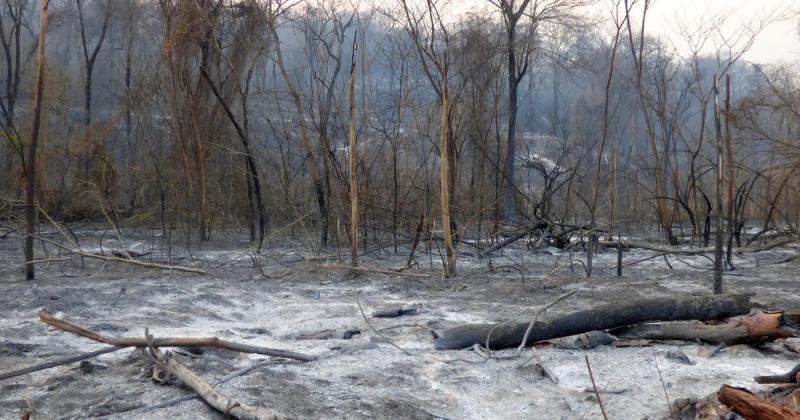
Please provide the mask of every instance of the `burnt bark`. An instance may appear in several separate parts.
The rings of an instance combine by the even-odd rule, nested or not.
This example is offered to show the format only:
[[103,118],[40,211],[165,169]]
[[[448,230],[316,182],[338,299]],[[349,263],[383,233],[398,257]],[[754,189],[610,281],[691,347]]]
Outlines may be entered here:
[[[535,323],[525,344],[529,345],[540,341],[583,333],[596,330],[604,330],[652,321],[709,320],[747,314],[752,306],[747,295],[719,295],[715,296],[652,298],[620,303],[613,303],[586,310],[569,313]],[[518,346],[522,341],[530,322],[510,322],[494,324],[469,324],[433,332],[434,346],[437,350],[460,349],[467,348],[475,344],[487,345],[494,349]]]

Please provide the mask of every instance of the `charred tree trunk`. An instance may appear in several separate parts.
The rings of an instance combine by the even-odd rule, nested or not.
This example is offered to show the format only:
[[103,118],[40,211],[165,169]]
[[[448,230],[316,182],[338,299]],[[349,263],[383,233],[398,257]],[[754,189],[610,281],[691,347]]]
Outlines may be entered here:
[[[748,313],[751,307],[749,297],[740,295],[715,295],[715,296],[660,298],[646,299],[628,302],[607,304],[591,309],[570,313],[534,323],[525,345],[530,345],[540,341],[598,330],[603,330],[652,321],[705,320],[724,318]],[[518,346],[522,341],[530,322],[509,322],[496,324],[470,324],[433,332],[434,338],[434,345],[437,350],[460,349],[467,348],[475,344],[487,345],[494,349]]]
[[46,30],[48,22],[48,12],[49,0],[41,0],[40,5],[40,16],[37,53],[36,79],[34,97],[33,120],[30,145],[28,151],[25,171],[26,179],[26,205],[25,214],[26,234],[24,242],[25,270],[26,280],[35,280],[34,266],[33,237],[36,225],[37,214],[36,191],[37,152],[42,116],[42,107],[45,77],[44,73],[45,59]]
[[354,35],[353,44],[353,50],[348,78],[347,90],[348,92],[348,109],[349,113],[348,136],[349,143],[348,152],[348,172],[350,194],[351,214],[350,248],[351,256],[351,264],[354,268],[358,266],[358,228],[359,220],[358,197],[357,166],[357,144],[355,118],[354,84],[355,64],[355,56],[356,40]]

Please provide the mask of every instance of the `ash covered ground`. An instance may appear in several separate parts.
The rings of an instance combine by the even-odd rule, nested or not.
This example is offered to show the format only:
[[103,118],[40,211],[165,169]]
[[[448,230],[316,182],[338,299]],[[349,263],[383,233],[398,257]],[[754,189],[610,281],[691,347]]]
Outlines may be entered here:
[[[435,352],[430,330],[474,322],[500,321],[518,317],[572,290],[575,294],[549,311],[550,315],[636,298],[705,293],[711,289],[710,260],[701,256],[654,258],[625,268],[623,278],[614,277],[615,251],[609,250],[596,257],[594,277],[586,278],[578,264],[573,272],[564,264],[569,258],[554,249],[529,250],[521,242],[488,262],[466,254],[459,259],[459,275],[454,279],[408,277],[322,268],[320,264],[337,263],[336,255],[320,259],[303,247],[275,241],[256,259],[262,270],[254,269],[254,258],[244,235],[233,231],[190,252],[175,243],[168,252],[161,237],[125,232],[127,248],[150,253],[141,259],[207,267],[211,273],[203,276],[86,259],[40,265],[36,282],[22,281],[20,240],[10,237],[0,242],[0,372],[99,349],[105,345],[44,326],[37,317],[40,309],[109,336],[143,336],[145,326],[157,337],[213,336],[249,344],[290,350],[319,356],[319,360],[307,363],[207,349],[200,356],[187,353],[180,359],[210,382],[260,361],[263,366],[217,387],[224,394],[298,418],[551,418],[556,419],[601,418],[584,360],[588,354],[609,418],[661,418],[669,416],[668,400],[707,396],[725,383],[759,390],[753,376],[783,373],[797,364],[798,356],[774,342],[759,348],[742,345],[730,346],[709,359],[713,346],[681,342],[656,343],[648,347],[601,346],[590,350],[563,349],[548,345],[537,346],[534,361],[520,368],[529,351],[520,358],[484,361],[474,350]],[[196,399],[159,410],[143,411],[144,407],[192,393],[178,383],[158,384],[149,377],[149,358],[139,350],[128,349],[93,358],[88,365],[72,364],[0,381],[0,418],[17,419],[29,400],[34,408],[33,418],[218,419],[221,415]],[[753,293],[752,301],[767,309],[800,308],[797,249],[791,247],[738,256],[734,262],[738,270],[725,277],[727,292]],[[391,343],[369,328],[356,303],[357,293],[367,317],[374,310],[397,306],[418,308],[419,315],[369,320],[376,329],[405,324],[382,332]],[[388,269],[403,266],[409,249],[370,251],[363,259],[364,265]],[[116,245],[102,230],[75,228],[84,251],[109,253]],[[411,273],[436,272],[442,263],[422,250]],[[306,339],[341,330],[361,330],[352,339]],[[652,251],[625,251],[626,264],[654,255]],[[695,363],[690,366],[666,356],[679,349]],[[558,382],[541,374],[535,363],[545,366]],[[514,349],[494,352],[499,357],[514,355]],[[49,257],[59,256],[51,247]]]

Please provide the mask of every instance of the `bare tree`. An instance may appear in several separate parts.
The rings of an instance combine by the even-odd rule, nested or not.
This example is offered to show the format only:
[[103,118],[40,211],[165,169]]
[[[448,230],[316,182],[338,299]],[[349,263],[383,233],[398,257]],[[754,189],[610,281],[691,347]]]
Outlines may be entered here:
[[[507,63],[508,93],[507,147],[504,168],[503,208],[505,221],[513,224],[517,218],[517,209],[515,195],[514,177],[516,157],[516,132],[518,108],[518,93],[520,84],[530,68],[539,39],[541,26],[548,21],[556,21],[564,19],[575,9],[590,2],[583,0],[550,0],[540,1],[522,0],[518,3],[514,0],[489,0],[501,13],[505,30]],[[517,29],[525,17],[522,35]]]
[[24,242],[25,265],[25,274],[26,280],[34,280],[35,276],[34,267],[34,254],[33,245],[34,235],[37,219],[36,181],[37,167],[37,152],[42,122],[42,107],[44,91],[45,77],[44,71],[45,67],[45,56],[46,34],[48,19],[49,0],[41,0],[40,5],[40,16],[38,37],[36,77],[35,84],[33,118],[30,145],[28,149],[25,171],[26,179],[26,208],[25,212],[26,234]]
[[87,127],[91,125],[92,117],[92,83],[95,64],[99,53],[104,43],[108,30],[112,9],[110,0],[102,4],[97,0],[94,7],[102,9],[103,16],[99,34],[96,42],[94,46],[90,47],[87,37],[87,26],[84,15],[84,0],[76,0],[79,22],[79,28],[84,61],[85,72],[84,97],[84,120]]
[[350,196],[351,212],[350,225],[351,223],[350,237],[351,259],[351,265],[355,267],[358,266],[358,230],[359,216],[357,170],[357,138],[355,116],[354,82],[356,62],[355,63],[356,42],[356,38],[354,34],[351,61],[348,76],[347,90],[348,98],[348,140],[348,169]]

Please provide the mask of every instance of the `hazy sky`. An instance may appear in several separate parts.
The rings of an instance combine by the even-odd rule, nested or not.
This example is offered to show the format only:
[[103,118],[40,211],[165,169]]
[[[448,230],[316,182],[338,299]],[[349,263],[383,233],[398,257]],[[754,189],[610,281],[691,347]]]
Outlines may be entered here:
[[[777,16],[776,10],[786,12],[793,12],[794,16],[787,20],[773,22],[759,34],[753,46],[744,56],[746,60],[755,62],[788,61],[800,60],[800,35],[797,28],[800,23],[800,0],[655,0],[648,16],[648,33],[655,34],[668,38],[680,52],[688,51],[687,43],[678,35],[682,21],[690,28],[696,28],[701,25],[707,25],[716,17],[730,15],[721,30],[722,35],[729,38],[745,32],[747,27],[754,24],[770,15]],[[486,11],[491,10],[488,0],[451,0],[451,10],[457,14],[461,12],[474,13],[482,9]],[[611,0],[601,0],[586,13],[595,13],[606,19],[610,18],[609,9]],[[714,54],[717,48],[711,43],[706,46],[704,52]]]
[[[764,63],[777,60],[784,61],[800,60],[800,34],[798,34],[798,17],[796,13],[800,10],[800,1],[796,0],[657,0],[650,12],[649,24],[652,31],[659,34],[668,36],[678,49],[685,49],[686,45],[677,34],[681,26],[679,22],[685,22],[691,26],[697,27],[699,23],[709,21],[710,17],[731,14],[721,31],[727,38],[747,30],[747,26],[769,17],[769,15],[778,16],[774,11],[795,12],[792,18],[774,22],[765,28],[757,37],[753,46],[744,56],[745,60]],[[706,50],[712,53],[717,49],[710,44]]]

